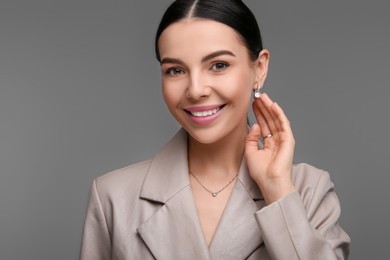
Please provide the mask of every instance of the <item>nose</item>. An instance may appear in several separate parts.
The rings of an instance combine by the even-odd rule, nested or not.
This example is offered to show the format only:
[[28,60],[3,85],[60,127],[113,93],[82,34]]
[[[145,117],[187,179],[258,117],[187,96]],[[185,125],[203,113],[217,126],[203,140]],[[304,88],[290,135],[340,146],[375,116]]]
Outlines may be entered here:
[[211,92],[211,88],[207,85],[204,77],[202,77],[200,73],[198,74],[199,73],[195,74],[192,74],[189,80],[186,93],[187,98],[194,100],[202,99],[209,96]]

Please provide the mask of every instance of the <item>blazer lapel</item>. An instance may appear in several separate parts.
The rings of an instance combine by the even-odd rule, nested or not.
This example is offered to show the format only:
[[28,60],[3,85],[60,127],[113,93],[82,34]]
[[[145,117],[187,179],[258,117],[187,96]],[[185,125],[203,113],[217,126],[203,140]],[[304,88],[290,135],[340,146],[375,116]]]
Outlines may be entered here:
[[141,191],[140,198],[149,201],[158,208],[155,213],[138,227],[137,231],[155,258],[160,259],[245,259],[249,257],[263,242],[262,238],[255,219],[254,214],[264,206],[264,201],[261,193],[257,185],[250,176],[244,159],[241,164],[237,181],[209,248],[208,248],[202,232],[193,197],[188,174],[187,145],[187,133],[182,128],[152,160]]
[[137,228],[137,231],[155,258],[160,259],[210,259],[208,249],[202,233],[193,198],[188,174],[187,151],[187,134],[182,128],[161,151],[153,158],[141,191],[140,198],[151,201],[153,203],[160,203],[161,207],[148,219]]
[[257,185],[250,176],[246,164],[244,159],[241,164],[239,175],[231,196],[221,219],[210,246],[210,255],[212,259],[247,259],[263,242],[260,232],[254,216],[255,212],[256,212],[265,205],[262,195]]
[[189,202],[192,198],[192,193],[191,188],[187,186],[168,201],[150,218],[137,228],[138,232],[156,259],[165,259],[169,260],[174,259],[210,259],[207,245],[205,244],[202,232],[199,227],[199,223],[193,203]]

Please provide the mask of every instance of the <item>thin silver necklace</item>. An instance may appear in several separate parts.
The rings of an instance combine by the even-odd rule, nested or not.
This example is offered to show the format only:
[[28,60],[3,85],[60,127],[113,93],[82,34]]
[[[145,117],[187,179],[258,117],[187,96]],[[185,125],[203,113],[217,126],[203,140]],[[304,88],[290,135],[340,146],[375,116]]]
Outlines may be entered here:
[[227,183],[224,187],[219,190],[215,192],[212,191],[203,185],[192,171],[189,170],[189,172],[201,186],[203,188],[213,196],[211,197],[216,197],[219,193],[225,189],[238,177],[238,173],[233,177],[234,178],[230,180],[229,183]]

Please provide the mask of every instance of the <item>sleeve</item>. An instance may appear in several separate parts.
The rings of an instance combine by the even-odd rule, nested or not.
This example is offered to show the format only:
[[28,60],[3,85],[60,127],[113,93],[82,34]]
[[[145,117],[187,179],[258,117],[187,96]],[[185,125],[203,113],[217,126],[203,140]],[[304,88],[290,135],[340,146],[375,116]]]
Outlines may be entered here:
[[111,240],[109,231],[104,213],[102,208],[101,203],[97,189],[96,178],[92,184],[90,194],[86,217],[85,219],[84,228],[80,256],[80,260],[103,260],[111,259]]
[[[320,176],[310,198],[305,197],[311,192],[304,192],[300,194],[298,191],[293,192],[263,208],[255,214],[266,247],[272,259],[279,260],[285,259],[320,260],[347,259],[349,254],[350,238],[339,225],[338,221],[341,211],[339,201],[335,192],[334,187],[327,172],[322,172]],[[305,200],[308,205],[303,205]]]

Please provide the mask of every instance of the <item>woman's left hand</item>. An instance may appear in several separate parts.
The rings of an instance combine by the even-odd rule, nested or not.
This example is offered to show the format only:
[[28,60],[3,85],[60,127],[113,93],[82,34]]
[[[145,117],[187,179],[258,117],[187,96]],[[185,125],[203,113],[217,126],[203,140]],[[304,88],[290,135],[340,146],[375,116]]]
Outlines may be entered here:
[[[252,105],[258,124],[253,125],[246,139],[245,157],[251,177],[256,181],[262,193],[267,204],[269,204],[290,193],[296,190],[292,182],[291,177],[292,166],[295,142],[289,121],[280,106],[269,98],[267,94],[261,94],[261,98],[255,99]],[[259,150],[258,143],[261,135],[264,139],[263,148]]]

